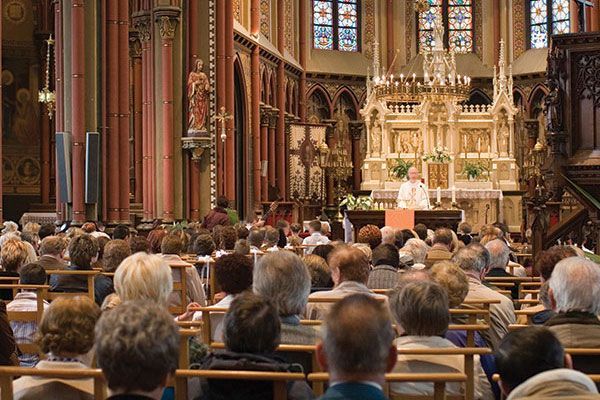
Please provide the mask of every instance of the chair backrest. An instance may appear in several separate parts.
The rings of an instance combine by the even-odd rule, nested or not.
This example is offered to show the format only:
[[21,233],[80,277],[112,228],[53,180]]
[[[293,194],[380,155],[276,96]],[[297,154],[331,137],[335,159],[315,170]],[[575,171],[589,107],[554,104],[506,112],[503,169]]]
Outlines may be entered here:
[[94,400],[104,400],[107,396],[107,389],[101,369],[45,369],[18,367],[0,367],[0,400],[13,400],[13,377],[32,376],[53,379],[93,379],[94,383]]
[[[44,311],[44,301],[47,296],[49,287],[48,285],[23,285],[19,284],[13,285],[8,285],[0,284],[0,289],[12,289],[15,295],[20,290],[25,290],[35,292],[36,296],[36,311],[7,311],[7,317],[10,322],[19,322],[40,324]],[[40,353],[39,348],[35,343],[17,343],[18,347],[21,352],[25,354],[29,354]]]
[[[410,382],[428,382],[433,383],[434,387],[433,400],[439,400],[446,399],[445,390],[446,384],[455,382],[457,383],[466,382],[467,376],[461,373],[390,373],[385,375],[386,382],[387,386],[384,391],[389,392],[389,383]],[[309,382],[316,383],[324,383],[329,381],[329,373],[314,373],[308,375]],[[389,397],[393,400],[398,399],[407,399],[407,396],[403,395],[398,397],[393,396]],[[431,399],[433,396],[416,396],[415,398]],[[322,393],[315,393],[315,394],[319,395]]]
[[214,307],[195,307],[190,309],[191,311],[198,312],[202,312],[202,328],[201,330],[202,342],[208,345],[213,342],[211,320],[211,314],[225,314],[228,310],[228,308]]
[[174,315],[182,314],[186,311],[187,303],[187,277],[186,268],[195,268],[191,264],[182,262],[180,263],[168,263],[172,271],[173,279],[173,293],[177,294],[179,300],[177,305],[169,305],[169,312]]
[[488,348],[467,347],[463,348],[454,347],[452,348],[402,348],[398,349],[398,354],[401,355],[445,356],[460,355],[464,356],[464,373],[466,374],[465,393],[465,398],[468,400],[473,400],[475,397],[475,378],[476,374],[474,368],[475,368],[474,357],[476,355],[487,355],[492,354],[492,350]]
[[86,277],[87,292],[57,292],[49,291],[47,298],[49,302],[59,297],[66,297],[85,296],[89,297],[93,301],[95,301],[95,295],[94,280],[96,276],[100,274],[100,271],[88,270],[46,270],[47,274],[49,278],[54,275],[61,276],[73,276]]
[[176,381],[175,388],[177,400],[187,400],[186,390],[183,388],[187,386],[187,379],[194,378],[217,380],[260,381],[269,381],[273,383],[273,400],[285,400],[288,398],[287,393],[287,386],[289,382],[305,380],[305,375],[301,373],[275,372],[241,371],[199,370],[176,370]]
[[490,329],[490,324],[473,323],[475,324],[451,324],[447,327],[449,331],[466,331],[466,347],[475,347],[475,335],[478,331],[481,335],[481,333],[486,331]]

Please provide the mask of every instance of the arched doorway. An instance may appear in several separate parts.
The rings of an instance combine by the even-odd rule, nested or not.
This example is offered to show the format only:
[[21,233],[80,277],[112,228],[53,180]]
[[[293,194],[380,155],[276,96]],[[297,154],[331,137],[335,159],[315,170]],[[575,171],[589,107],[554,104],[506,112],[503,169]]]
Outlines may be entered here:
[[235,133],[235,197],[236,201],[235,203],[236,209],[241,220],[245,218],[245,213],[247,209],[249,188],[247,186],[247,160],[249,159],[248,148],[246,141],[246,107],[245,84],[241,67],[239,61],[236,60],[234,67],[234,113],[235,117],[234,121]]

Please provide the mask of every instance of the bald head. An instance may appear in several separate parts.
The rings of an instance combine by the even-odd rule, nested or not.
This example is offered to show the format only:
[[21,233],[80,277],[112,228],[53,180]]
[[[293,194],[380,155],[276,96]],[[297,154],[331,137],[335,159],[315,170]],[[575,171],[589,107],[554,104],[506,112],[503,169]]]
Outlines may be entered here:
[[420,179],[420,175],[418,169],[415,167],[409,167],[407,175],[408,175],[408,179],[412,182],[415,182],[419,180]]

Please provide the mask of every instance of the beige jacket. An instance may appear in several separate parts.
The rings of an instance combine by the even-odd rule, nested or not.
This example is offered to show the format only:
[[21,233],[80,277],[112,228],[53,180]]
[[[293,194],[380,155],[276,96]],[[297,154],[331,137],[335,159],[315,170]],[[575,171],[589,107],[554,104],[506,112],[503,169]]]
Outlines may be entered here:
[[[36,400],[40,399],[49,400],[94,400],[94,387],[92,379],[84,379],[80,380],[70,379],[49,379],[41,377],[26,376],[15,380],[13,383],[14,400]],[[36,368],[43,369],[85,369],[89,367],[79,362],[68,362],[46,361],[42,360],[36,366]]]
[[543,372],[532,377],[515,388],[508,396],[506,400],[527,399],[554,399],[558,398],[567,399],[599,399],[600,397],[595,384],[588,376],[578,371],[567,369],[556,369]]
[[[184,262],[178,255],[168,254],[161,255],[167,264],[172,263],[182,264],[183,263],[191,266],[185,269],[187,276],[186,284],[187,290],[186,296],[188,303],[193,302],[199,303],[202,307],[206,305],[206,296],[203,288],[201,279],[195,266]],[[179,296],[174,292],[170,298],[170,306],[179,306]],[[180,282],[181,280],[180,272],[177,270],[173,270],[173,282]]]
[[313,320],[323,320],[328,311],[334,303],[311,303],[310,298],[323,298],[340,299],[353,294],[368,294],[375,298],[382,298],[386,304],[389,304],[387,296],[373,293],[366,285],[359,282],[351,281],[344,281],[331,290],[316,292],[309,295],[309,302],[306,308],[306,318]]

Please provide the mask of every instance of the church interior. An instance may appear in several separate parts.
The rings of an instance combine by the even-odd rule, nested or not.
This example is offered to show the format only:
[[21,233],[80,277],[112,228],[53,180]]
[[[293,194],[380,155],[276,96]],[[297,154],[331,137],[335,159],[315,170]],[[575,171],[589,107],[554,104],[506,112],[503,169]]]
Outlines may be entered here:
[[[0,0],[1,107],[0,300],[0,399],[14,399],[38,387],[43,398],[64,399],[75,392],[87,399],[287,398],[359,399],[442,398],[481,399],[598,396],[600,355],[600,47],[600,0]],[[558,362],[550,368],[538,357],[551,352]],[[132,371],[119,371],[116,365],[123,356]],[[527,369],[536,363],[546,365],[534,373]],[[45,385],[62,381],[55,392]]]

